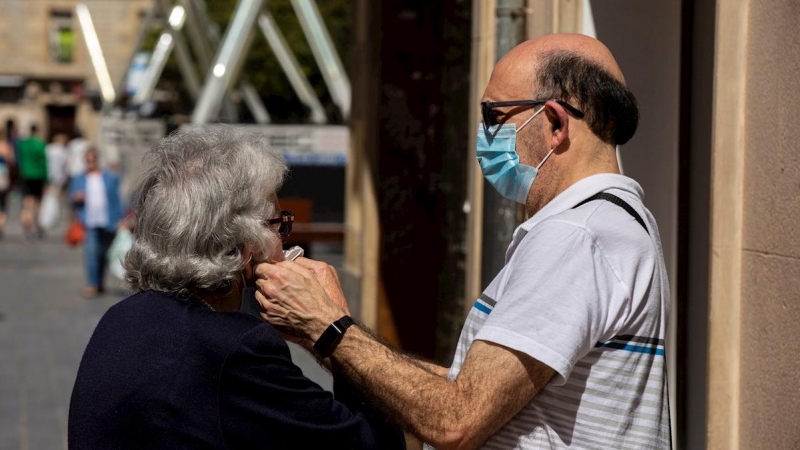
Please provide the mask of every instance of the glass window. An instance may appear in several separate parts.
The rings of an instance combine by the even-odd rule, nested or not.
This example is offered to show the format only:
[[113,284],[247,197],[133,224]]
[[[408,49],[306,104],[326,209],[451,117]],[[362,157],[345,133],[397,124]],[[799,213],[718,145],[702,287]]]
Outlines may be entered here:
[[67,10],[53,10],[50,16],[50,35],[49,40],[51,61],[58,63],[72,63],[74,58],[75,34],[73,27],[72,12]]

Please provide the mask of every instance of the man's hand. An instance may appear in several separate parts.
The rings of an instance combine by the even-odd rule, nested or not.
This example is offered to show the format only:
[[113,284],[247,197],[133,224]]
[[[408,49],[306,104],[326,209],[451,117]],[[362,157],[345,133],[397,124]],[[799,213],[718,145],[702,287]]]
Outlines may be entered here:
[[299,256],[295,261],[299,265],[311,271],[324,290],[328,297],[335,305],[341,309],[348,315],[350,315],[349,307],[343,293],[337,272],[334,267],[326,263]]
[[[258,278],[256,297],[263,309],[262,317],[284,334],[296,337],[296,341],[307,348],[314,342],[331,323],[348,314],[343,296],[338,288],[338,278],[332,268],[326,269],[327,264],[315,262],[306,258],[299,258],[303,261],[286,261],[275,263],[262,263],[256,266],[255,273]],[[333,302],[320,282],[324,282],[330,291],[335,286],[338,293],[338,301],[345,305],[344,309]]]

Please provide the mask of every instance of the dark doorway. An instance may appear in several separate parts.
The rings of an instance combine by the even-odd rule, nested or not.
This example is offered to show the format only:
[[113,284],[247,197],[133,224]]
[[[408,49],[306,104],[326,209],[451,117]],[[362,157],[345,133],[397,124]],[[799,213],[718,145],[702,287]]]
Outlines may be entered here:
[[365,0],[357,2],[355,21],[359,60],[353,82],[353,130],[362,130],[370,143],[366,159],[377,181],[378,212],[380,224],[380,290],[378,308],[378,331],[391,336],[404,350],[449,364],[463,323],[465,215],[463,211],[469,146],[468,120],[470,77],[471,3],[455,0],[436,2],[389,0],[378,2]]
[[716,0],[682,0],[682,52],[680,100],[679,193],[677,282],[675,296],[678,300],[677,318],[676,403],[677,448],[689,449],[706,448],[708,353],[710,216],[710,188],[713,98]]
[[70,137],[74,135],[75,127],[75,116],[76,110],[75,106],[48,105],[47,108],[49,129],[48,142],[51,142],[54,135],[60,133],[66,134]]

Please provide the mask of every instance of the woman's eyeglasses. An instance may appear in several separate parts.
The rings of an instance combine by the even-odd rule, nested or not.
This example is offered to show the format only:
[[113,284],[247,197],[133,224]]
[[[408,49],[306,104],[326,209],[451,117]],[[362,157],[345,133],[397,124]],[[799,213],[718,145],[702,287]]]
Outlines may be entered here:
[[292,229],[292,225],[295,220],[295,216],[293,212],[284,210],[280,212],[280,217],[275,218],[264,221],[264,224],[268,226],[280,224],[277,231],[281,238],[284,239],[290,235]]

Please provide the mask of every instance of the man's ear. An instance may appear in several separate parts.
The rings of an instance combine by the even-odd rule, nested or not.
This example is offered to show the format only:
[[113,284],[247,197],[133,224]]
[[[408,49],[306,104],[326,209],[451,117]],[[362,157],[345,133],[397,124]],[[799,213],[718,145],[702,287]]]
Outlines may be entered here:
[[570,118],[566,111],[561,105],[556,102],[551,100],[545,104],[545,114],[551,126],[551,141],[550,148],[556,148],[569,139],[569,122]]

